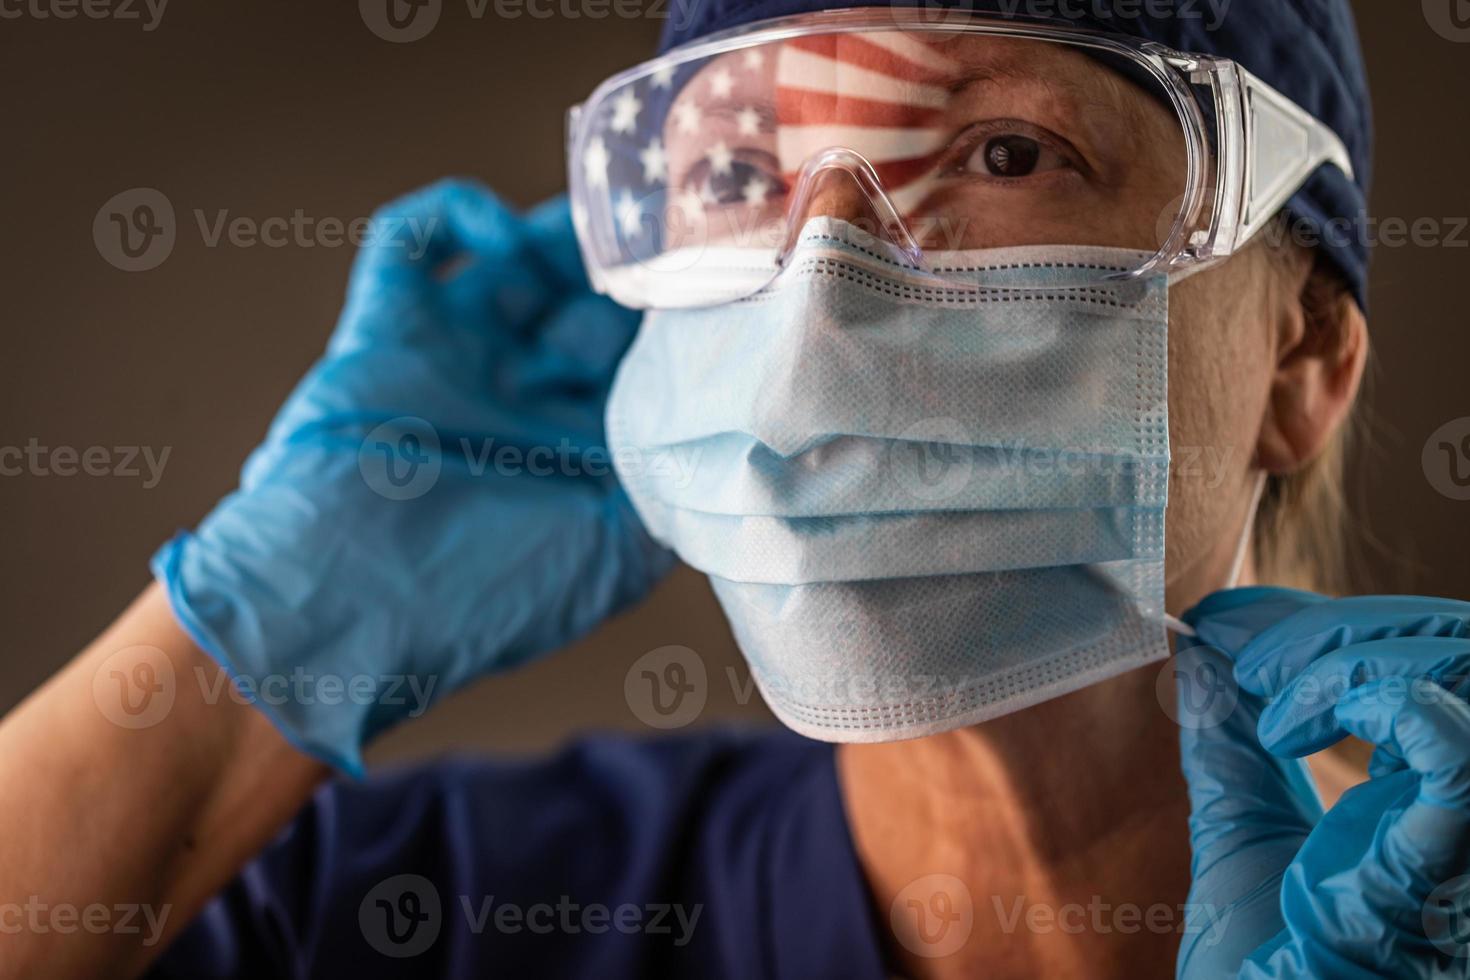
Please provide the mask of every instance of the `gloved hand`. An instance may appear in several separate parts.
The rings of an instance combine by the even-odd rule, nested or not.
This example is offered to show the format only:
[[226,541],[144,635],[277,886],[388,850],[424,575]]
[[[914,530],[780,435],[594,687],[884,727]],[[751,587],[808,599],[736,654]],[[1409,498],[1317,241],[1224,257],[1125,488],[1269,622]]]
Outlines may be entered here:
[[[1177,975],[1188,979],[1221,977],[1408,978],[1470,975],[1464,914],[1470,895],[1470,837],[1470,707],[1463,697],[1470,665],[1470,603],[1408,596],[1334,600],[1298,591],[1251,587],[1212,595],[1185,617],[1200,636],[1180,643],[1181,753],[1192,804],[1193,883]],[[1368,782],[1351,790],[1324,816],[1302,759],[1350,734],[1376,745]]]
[[636,328],[638,316],[589,291],[564,198],[519,217],[477,184],[448,180],[387,206],[373,219],[378,238],[357,256],[343,313],[324,356],[300,383],[243,469],[240,489],[224,499],[193,534],[182,534],[157,552],[152,566],[182,624],[298,746],[354,774],[361,771],[360,747],[371,735],[480,674],[506,668],[567,643],[646,593],[673,560],[646,535],[614,476],[603,442],[603,408],[615,366]]

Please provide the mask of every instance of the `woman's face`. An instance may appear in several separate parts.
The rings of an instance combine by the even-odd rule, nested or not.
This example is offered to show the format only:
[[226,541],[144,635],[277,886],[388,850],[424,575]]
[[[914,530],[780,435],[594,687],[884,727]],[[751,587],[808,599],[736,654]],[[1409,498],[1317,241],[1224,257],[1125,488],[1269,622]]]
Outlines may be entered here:
[[[697,215],[708,241],[730,243],[785,224],[798,173],[810,157],[834,145],[868,159],[913,236],[928,250],[960,250],[1059,243],[1156,251],[1183,199],[1188,168],[1184,131],[1162,90],[1152,94],[1070,45],[974,35],[887,32],[802,39],[719,56],[703,65],[682,87],[668,112],[662,137],[673,226]],[[838,215],[860,225],[871,216],[856,208]],[[831,206],[808,208],[808,213],[835,213]]]
[[[841,145],[868,158],[911,232],[927,250],[979,249],[1023,245],[1094,245],[1154,252],[1171,227],[1184,193],[1187,164],[1184,131],[1168,101],[1075,48],[1049,43],[972,36],[922,41],[925,72],[895,69],[884,53],[913,53],[914,35],[891,34],[881,43],[840,36],[721,56],[706,64],[678,93],[664,129],[669,191],[682,223],[697,212],[710,242],[759,234],[764,227],[777,239],[805,218],[826,213],[863,226],[875,217],[851,177],[823,178],[803,215],[786,216],[802,162],[826,146]],[[1168,606],[1176,612],[1223,585],[1246,518],[1257,444],[1271,392],[1279,323],[1297,300],[1303,269],[1287,269],[1264,247],[1253,248],[1170,289],[1169,404],[1173,457],[1167,525]]]

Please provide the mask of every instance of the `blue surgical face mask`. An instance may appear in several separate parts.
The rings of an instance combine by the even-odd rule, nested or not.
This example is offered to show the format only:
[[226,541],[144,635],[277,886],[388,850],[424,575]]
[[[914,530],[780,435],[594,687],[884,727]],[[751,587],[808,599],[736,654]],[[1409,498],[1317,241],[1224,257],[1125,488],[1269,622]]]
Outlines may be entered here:
[[649,531],[710,578],[765,698],[784,723],[809,736],[836,741],[882,741],[926,735],[1004,715],[1165,657],[1164,534],[1169,462],[1167,402],[1167,282],[1163,279],[1049,291],[1047,283],[1082,266],[1121,270],[1138,267],[1137,254],[1097,248],[1036,248],[960,253],[946,257],[951,268],[983,269],[1015,288],[972,292],[934,287],[840,220],[810,221],[786,270],[768,289],[747,300],[708,309],[650,313],[620,368],[608,407],[608,433],[621,478]]

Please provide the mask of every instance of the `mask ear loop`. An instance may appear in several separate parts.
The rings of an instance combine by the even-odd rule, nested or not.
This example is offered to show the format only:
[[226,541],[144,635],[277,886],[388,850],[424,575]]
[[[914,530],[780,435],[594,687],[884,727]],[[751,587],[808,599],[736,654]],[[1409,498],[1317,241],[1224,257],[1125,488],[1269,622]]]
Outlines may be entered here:
[[[1245,522],[1239,537],[1225,588],[1226,590],[1236,588],[1241,577],[1255,521],[1267,482],[1267,474],[1262,470],[1257,476]],[[1184,636],[1196,637],[1197,633],[1193,628],[1176,617],[1166,613],[1162,620],[1167,629]]]

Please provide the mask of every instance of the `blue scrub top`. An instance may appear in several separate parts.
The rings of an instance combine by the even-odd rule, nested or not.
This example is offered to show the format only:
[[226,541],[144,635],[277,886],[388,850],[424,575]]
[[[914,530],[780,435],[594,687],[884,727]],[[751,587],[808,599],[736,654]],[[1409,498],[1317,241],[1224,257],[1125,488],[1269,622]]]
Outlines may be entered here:
[[531,762],[459,759],[324,787],[276,842],[249,864],[164,953],[149,976],[157,978],[276,977],[567,977],[832,978],[881,980],[886,975],[880,940],[842,807],[832,747],[782,731],[752,733],[721,731],[642,740],[607,737],[584,740],[550,758]]

